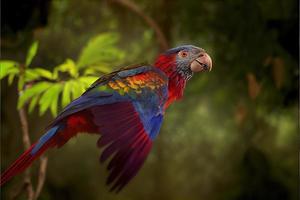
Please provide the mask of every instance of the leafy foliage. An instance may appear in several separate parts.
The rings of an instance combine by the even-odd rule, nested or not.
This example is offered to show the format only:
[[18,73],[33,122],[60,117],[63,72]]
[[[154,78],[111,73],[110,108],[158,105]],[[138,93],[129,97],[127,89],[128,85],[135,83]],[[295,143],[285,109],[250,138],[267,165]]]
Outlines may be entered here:
[[[125,53],[116,47],[119,37],[116,33],[104,33],[98,35],[90,40],[81,52],[77,62],[71,59],[67,59],[61,64],[53,68],[53,72],[40,68],[24,69],[24,76],[20,75],[22,67],[22,64],[11,60],[1,60],[0,63],[1,68],[0,75],[0,79],[7,77],[10,85],[12,83],[14,78],[18,76],[18,82],[20,94],[18,102],[18,107],[19,109],[29,102],[29,112],[32,112],[37,105],[39,108],[39,114],[42,115],[49,109],[54,117],[55,117],[60,106],[64,107],[74,99],[78,97],[98,78],[99,74],[109,72],[113,69],[109,67],[118,62],[124,57]],[[29,48],[24,66],[28,67],[31,63],[37,52],[39,43],[35,42]]]
[[115,46],[116,43],[119,39],[119,35],[115,33],[104,33],[106,34],[101,34],[91,39],[88,43],[82,50],[77,63],[78,63],[78,67],[82,67],[94,65],[107,66],[106,64],[115,63],[123,59],[124,57],[124,53]]
[[25,66],[29,66],[31,64],[32,60],[36,54],[38,49],[38,43],[36,40],[31,46],[29,49],[28,53],[26,57]]
[[0,79],[2,79],[6,76],[7,76],[11,77],[9,78],[10,82],[9,80],[10,84],[12,80],[15,75],[19,73],[18,65],[19,64],[13,61],[7,60],[2,60],[0,63]]

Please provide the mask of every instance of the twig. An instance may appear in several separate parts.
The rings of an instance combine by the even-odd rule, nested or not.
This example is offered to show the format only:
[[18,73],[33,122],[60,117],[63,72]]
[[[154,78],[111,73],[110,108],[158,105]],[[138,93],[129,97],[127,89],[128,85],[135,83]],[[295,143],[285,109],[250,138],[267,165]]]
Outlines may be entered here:
[[[38,181],[37,186],[35,192],[31,181],[31,174],[30,167],[25,170],[24,176],[23,185],[13,198],[15,198],[26,188],[27,193],[28,197],[28,200],[36,200],[39,196],[42,190],[45,180],[48,158],[43,156],[40,159],[40,165],[38,177]],[[22,134],[22,139],[23,145],[25,150],[29,149],[31,145],[31,140],[30,142],[28,123],[25,107],[23,107],[19,109],[19,116],[21,124]],[[20,74],[19,78],[24,80],[25,71],[25,67],[24,65],[20,65]],[[20,89],[19,94],[23,91]]]
[[157,36],[157,37],[161,50],[165,50],[168,49],[168,43],[166,38],[164,34],[158,24],[150,17],[144,14],[144,12],[133,2],[129,0],[111,0],[109,1],[114,2],[126,7],[141,17],[155,32]]
[[[21,123],[22,133],[22,138],[24,149],[27,150],[30,146],[30,140],[29,136],[28,127],[27,117],[25,113],[25,109],[23,108],[22,107],[19,111],[19,115]],[[34,194],[33,188],[31,180],[31,175],[30,168],[27,168],[24,174],[24,185],[27,191],[28,196],[28,200],[33,200]]]
[[21,123],[22,133],[22,137],[24,148],[26,151],[29,147],[30,149],[31,144],[29,136],[28,126],[27,117],[25,111],[24,107],[23,109],[22,107],[19,111],[19,115]]
[[36,200],[39,196],[41,192],[45,181],[46,173],[48,158],[44,156],[41,156],[40,161],[40,166],[39,170],[38,181],[34,197],[34,200]]
[[[19,116],[21,124],[22,134],[22,138],[24,149],[27,150],[31,145],[30,139],[29,137],[28,122],[26,114],[25,109],[23,106],[19,111]],[[33,188],[31,180],[31,175],[30,168],[27,168],[24,174],[24,184],[26,188],[28,196],[28,200],[33,200],[34,194]],[[25,68],[23,65],[20,65],[20,78],[24,78],[24,74]]]

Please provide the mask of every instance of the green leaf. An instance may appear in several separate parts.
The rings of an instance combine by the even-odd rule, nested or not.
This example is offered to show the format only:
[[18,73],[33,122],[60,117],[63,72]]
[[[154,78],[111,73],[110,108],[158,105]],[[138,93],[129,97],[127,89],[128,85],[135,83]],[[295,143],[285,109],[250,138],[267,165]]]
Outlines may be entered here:
[[26,82],[39,79],[42,78],[44,78],[52,80],[53,78],[52,73],[50,71],[40,68],[35,68],[33,69],[27,69],[25,73],[26,81]]
[[83,73],[85,75],[93,75],[97,73],[97,70],[92,67],[89,67],[85,69]]
[[98,75],[99,77],[99,74],[104,73],[110,73],[113,69],[113,68],[107,65],[92,65],[85,69],[83,74],[86,75]]
[[73,77],[76,78],[78,77],[78,73],[77,68],[75,62],[71,59],[67,59],[65,62],[58,66],[54,68],[53,77],[55,79],[57,79],[59,74],[59,72],[66,72],[70,74],[72,78]]
[[20,109],[29,99],[46,91],[49,87],[53,85],[53,83],[45,82],[41,82],[34,85],[30,88],[27,89],[22,92],[18,100],[18,109]]
[[29,113],[31,113],[35,107],[39,99],[39,95],[35,95],[37,96],[33,96],[30,101],[29,106]]
[[59,87],[60,86],[56,91],[57,92],[53,93],[52,98],[50,109],[53,116],[54,118],[57,114],[58,103],[59,95],[62,89],[62,85],[60,83]]
[[20,76],[18,82],[18,89],[19,91],[23,90],[24,84],[25,84],[25,80],[23,76]]
[[11,69],[10,69],[8,73],[9,75],[8,76],[8,80],[9,84],[11,84],[14,78],[14,77],[19,75],[19,69],[17,68],[13,68]]
[[84,77],[80,77],[79,80],[84,86],[86,90],[86,88],[87,88],[99,78],[95,76],[82,76]]
[[25,66],[28,67],[31,63],[33,59],[37,52],[38,48],[38,43],[36,40],[30,47],[27,54],[26,59]]
[[38,80],[41,76],[33,70],[27,69],[26,68],[25,74],[25,78],[26,82],[29,82],[34,80]]
[[115,47],[116,44],[119,39],[119,35],[116,33],[103,33],[105,34],[100,34],[90,40],[89,41],[87,45],[83,48],[80,54],[79,58],[77,62],[79,68],[81,67],[85,67],[91,65],[101,64],[106,63],[114,63],[124,58],[124,52]]
[[72,81],[72,86],[73,84],[72,91],[72,98],[75,99],[79,97],[85,90],[85,88],[83,84],[79,81],[78,80],[76,81]]
[[8,83],[10,86],[13,82],[14,78],[16,74],[15,73],[11,73],[12,74],[9,74],[8,79]]
[[72,81],[67,81],[66,83],[65,81],[64,88],[62,94],[62,106],[65,107],[69,102],[70,104],[71,98],[71,94],[72,84],[73,86]]
[[42,77],[49,79],[53,79],[53,77],[51,72],[42,68],[35,68],[34,71]]
[[19,64],[17,62],[9,60],[4,60],[0,61],[0,80],[7,76],[11,74],[17,74],[19,71],[19,67],[18,69]]
[[[50,106],[51,111],[53,115],[56,114],[57,106],[57,101],[60,91],[61,93],[62,88],[62,84],[61,84],[55,83],[57,84],[54,84],[48,89],[42,95],[39,101],[40,109],[40,115],[43,115]],[[55,105],[52,104],[55,103]]]

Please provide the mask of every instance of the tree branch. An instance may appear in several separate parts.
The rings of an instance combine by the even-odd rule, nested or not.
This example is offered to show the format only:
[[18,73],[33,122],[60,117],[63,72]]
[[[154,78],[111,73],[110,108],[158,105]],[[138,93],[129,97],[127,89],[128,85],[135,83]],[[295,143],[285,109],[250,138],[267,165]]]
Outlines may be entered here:
[[34,200],[36,200],[39,196],[41,192],[45,181],[47,165],[48,161],[48,158],[44,156],[41,156],[40,161],[40,166],[39,170],[38,181],[34,197]]
[[[22,134],[22,138],[24,149],[25,150],[27,150],[31,145],[30,139],[29,137],[28,122],[26,114],[25,109],[23,106],[19,111],[19,116],[21,124]],[[33,188],[31,180],[31,175],[30,168],[27,168],[24,174],[24,185],[26,188],[28,196],[28,200],[33,200],[34,194]],[[24,80],[25,68],[25,66],[24,65],[20,65],[20,76],[19,78]],[[20,90],[19,93],[21,92]]]
[[[43,156],[41,156],[40,161],[40,165],[38,177],[38,181],[36,190],[35,192],[31,181],[31,174],[30,167],[26,169],[25,173],[24,174],[23,185],[19,191],[12,197],[15,198],[24,190],[22,189],[26,189],[28,197],[28,200],[36,200],[39,196],[42,190],[45,180],[48,158]],[[21,125],[22,135],[22,139],[23,145],[25,150],[29,149],[31,145],[31,143],[29,135],[29,129],[25,106],[21,108],[19,110],[19,116]],[[25,72],[25,67],[24,65],[20,65],[20,72],[19,79],[24,80]],[[19,94],[23,91],[20,89]]]
[[166,38],[164,34],[158,24],[150,17],[144,14],[144,12],[140,9],[138,5],[137,5],[133,2],[129,0],[111,0],[109,1],[114,2],[126,7],[130,10],[135,13],[139,16],[155,31],[159,45],[160,45],[160,49],[163,51],[169,48],[167,47],[169,46]]

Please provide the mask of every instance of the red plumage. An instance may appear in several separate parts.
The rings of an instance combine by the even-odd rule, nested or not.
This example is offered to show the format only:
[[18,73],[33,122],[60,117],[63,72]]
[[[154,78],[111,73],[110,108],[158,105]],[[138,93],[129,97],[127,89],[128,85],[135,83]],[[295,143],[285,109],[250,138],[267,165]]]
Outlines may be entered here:
[[111,190],[116,190],[118,191],[123,188],[130,179],[135,175],[142,165],[142,164],[152,145],[152,142],[145,130],[137,112],[135,110],[132,104],[128,102],[122,102],[103,106],[92,107],[91,111],[94,116],[92,121],[100,128],[101,136],[97,143],[99,147],[105,147],[101,156],[100,157],[100,162],[103,162],[112,156],[107,168],[111,172],[107,180],[107,184],[113,184]]
[[80,132],[88,132],[92,133],[97,131],[94,125],[89,122],[91,117],[89,113],[85,111],[76,114],[72,115],[65,119],[66,125],[63,131],[58,131],[58,133],[44,144],[37,152],[33,154],[31,153],[36,144],[34,144],[19,157],[8,169],[1,174],[1,179],[0,183],[1,187],[4,184],[14,176],[20,173],[28,167],[35,160],[43,153],[49,148],[54,147],[60,147],[64,145],[69,139],[75,135]]
[[32,162],[41,155],[44,151],[48,149],[49,147],[54,145],[53,140],[48,142],[44,145],[42,147],[34,156],[32,155],[31,154],[31,150],[35,147],[35,143],[19,157],[2,175],[1,173],[1,186],[11,179],[14,176],[18,174],[24,170],[31,165]]
[[186,80],[179,74],[177,73],[176,68],[176,61],[175,63],[176,58],[176,54],[160,54],[156,60],[155,65],[156,66],[166,73],[166,74],[169,78],[168,89],[168,99],[165,105],[165,109],[176,100],[182,99],[184,90],[186,84]]

